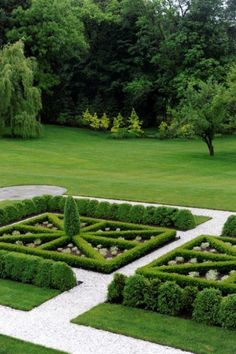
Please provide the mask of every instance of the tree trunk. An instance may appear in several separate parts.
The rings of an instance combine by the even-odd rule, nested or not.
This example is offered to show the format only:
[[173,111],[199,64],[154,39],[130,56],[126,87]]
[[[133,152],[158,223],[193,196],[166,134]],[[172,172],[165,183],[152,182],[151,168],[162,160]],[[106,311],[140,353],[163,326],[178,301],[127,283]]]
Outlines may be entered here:
[[212,139],[208,137],[206,138],[204,138],[205,143],[207,144],[210,156],[214,156],[215,155],[214,151],[214,147],[212,141]]

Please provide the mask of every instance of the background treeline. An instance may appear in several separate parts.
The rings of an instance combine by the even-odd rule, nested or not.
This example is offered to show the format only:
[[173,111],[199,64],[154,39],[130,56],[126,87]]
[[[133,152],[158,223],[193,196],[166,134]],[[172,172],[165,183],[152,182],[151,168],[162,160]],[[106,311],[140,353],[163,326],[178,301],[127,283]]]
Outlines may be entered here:
[[0,46],[22,39],[25,45],[25,53],[27,57],[35,57],[37,62],[35,85],[41,88],[43,109],[40,115],[43,122],[77,125],[78,119],[86,109],[101,116],[104,112],[113,117],[120,113],[127,118],[133,107],[143,121],[144,126],[151,126],[166,119],[168,108],[177,106],[185,91],[189,81],[199,79],[205,81],[211,77],[219,83],[223,83],[231,65],[236,61],[236,0],[178,0],[7,0],[0,0]]

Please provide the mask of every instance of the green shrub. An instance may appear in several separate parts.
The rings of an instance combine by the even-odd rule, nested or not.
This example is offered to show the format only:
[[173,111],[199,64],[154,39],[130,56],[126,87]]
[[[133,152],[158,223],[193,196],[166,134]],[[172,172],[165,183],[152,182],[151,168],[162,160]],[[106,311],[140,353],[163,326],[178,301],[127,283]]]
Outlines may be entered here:
[[129,222],[136,223],[142,223],[145,210],[145,207],[142,205],[133,205],[130,209],[128,217],[129,221]]
[[118,213],[118,209],[119,205],[114,203],[109,205],[111,206],[110,207],[107,213],[107,218],[109,219],[116,220],[117,218]]
[[1,210],[0,208],[0,226],[7,224],[8,221],[7,216],[5,209],[6,208],[2,208]]
[[32,199],[26,199],[21,202],[23,207],[22,209],[24,213],[24,216],[28,216],[36,214],[37,212],[36,206]]
[[204,323],[208,325],[213,325],[218,324],[218,316],[219,308],[222,297],[220,290],[213,288],[208,288],[210,289],[205,289],[198,293],[193,305],[193,319],[197,321],[198,322]]
[[193,215],[189,210],[185,209],[181,209],[180,211],[179,209],[175,216],[174,221],[174,225],[177,229],[182,230],[188,230],[192,229],[196,227],[196,223]]
[[116,303],[121,304],[123,301],[123,293],[125,285],[126,278],[128,278],[124,275],[119,273],[116,273],[111,283],[109,284],[108,289],[107,301],[111,303]]
[[156,311],[158,310],[158,300],[159,290],[161,283],[161,281],[157,278],[150,280],[149,285],[146,289],[144,296],[144,303],[145,307],[147,310]]
[[98,218],[107,218],[107,215],[110,207],[110,203],[108,202],[100,202],[97,207],[95,213],[95,217]]
[[66,235],[70,238],[74,238],[72,237],[80,233],[80,218],[79,214],[75,200],[71,197],[67,197],[65,205],[64,216],[64,228]]
[[87,216],[85,215],[87,215],[87,211],[89,203],[90,200],[88,199],[76,199],[77,206],[80,214]]
[[127,221],[125,222],[129,221],[129,213],[132,206],[131,204],[125,203],[121,203],[123,204],[119,204],[117,212],[117,216],[118,220],[123,221]]
[[52,268],[54,264],[54,261],[45,259],[41,259],[40,264],[39,262],[38,268],[33,281],[33,284],[39,287],[51,288],[52,286]]
[[47,198],[39,196],[35,196],[37,197],[33,197],[32,199],[36,207],[37,211],[37,212],[42,213],[46,212],[47,210],[48,212]]
[[231,215],[227,220],[225,224],[224,225],[222,235],[230,237],[236,237],[236,217],[235,215]]
[[145,305],[145,291],[146,293],[148,286],[149,288],[149,280],[144,277],[140,275],[135,275],[130,277],[126,280],[126,282],[123,293],[124,299],[123,303],[125,306],[136,307],[144,307]]
[[155,221],[155,225],[158,225],[164,227],[169,227],[173,226],[174,222],[173,221],[178,210],[174,208],[160,207],[159,207],[155,209],[154,217]]
[[232,295],[228,295],[227,297],[223,298],[220,304],[219,309],[219,323],[220,323],[222,327],[229,329],[236,329],[236,295],[234,294]]
[[94,217],[99,203],[97,200],[89,200],[89,202],[87,208],[87,216],[92,217]]
[[154,225],[155,223],[155,213],[156,207],[152,206],[147,206],[149,207],[146,207],[144,212],[143,219],[143,223],[145,224],[149,224]]
[[65,203],[66,201],[64,197],[62,196],[52,196],[48,201],[48,210],[52,212],[63,212]]
[[184,314],[192,315],[193,309],[193,304],[199,291],[197,287],[191,286],[187,286],[183,289],[182,300],[183,305],[182,310]]
[[19,216],[22,216],[18,214],[20,213],[19,212],[17,208],[13,205],[9,205],[5,207],[5,212],[7,216],[7,222],[11,222],[17,220],[18,220]]
[[77,284],[75,275],[71,269],[68,265],[62,262],[55,262],[52,267],[52,287],[60,290],[63,291],[69,290]]
[[175,282],[167,281],[167,282],[161,285],[159,289],[158,304],[158,308],[160,313],[174,316],[179,314],[182,308],[182,296],[183,292],[179,285],[178,286]]

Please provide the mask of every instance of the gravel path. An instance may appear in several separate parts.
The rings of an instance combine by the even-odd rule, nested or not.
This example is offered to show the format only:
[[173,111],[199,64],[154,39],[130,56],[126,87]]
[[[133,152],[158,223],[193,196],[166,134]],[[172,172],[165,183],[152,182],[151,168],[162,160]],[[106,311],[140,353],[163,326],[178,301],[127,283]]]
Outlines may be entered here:
[[[45,303],[39,307],[29,312],[24,312],[0,306],[0,333],[57,349],[63,350],[69,353],[78,354],[178,354],[185,354],[183,351],[120,335],[113,334],[105,331],[97,330],[92,328],[71,324],[70,320],[86,311],[105,300],[107,286],[114,275],[105,275],[89,271],[79,269],[75,269],[78,280],[83,281],[83,284]],[[222,227],[228,216],[234,213],[228,212],[193,208],[189,208],[194,214],[210,216],[211,220],[197,227],[196,229],[185,232],[178,232],[180,239],[122,268],[118,271],[128,275],[134,273],[137,268],[144,265],[180,245],[202,234],[220,235]],[[152,205],[150,204],[144,203],[144,205]],[[113,199],[112,202],[118,202]]]
[[48,194],[49,195],[61,195],[65,193],[66,193],[67,189],[60,187],[55,186],[39,185],[27,185],[23,186],[16,186],[0,188],[0,201],[7,200],[12,200],[29,199],[35,196],[39,196]]

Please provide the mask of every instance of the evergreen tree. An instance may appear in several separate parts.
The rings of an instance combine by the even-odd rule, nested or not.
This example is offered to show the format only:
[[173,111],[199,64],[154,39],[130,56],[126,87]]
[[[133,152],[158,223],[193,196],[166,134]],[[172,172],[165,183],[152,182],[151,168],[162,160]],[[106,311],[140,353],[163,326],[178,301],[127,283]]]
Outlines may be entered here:
[[80,233],[80,218],[79,213],[76,202],[71,196],[67,197],[64,209],[64,229],[67,236],[71,239],[76,235]]
[[23,42],[19,41],[14,44],[5,46],[0,52],[0,126],[3,133],[6,133],[13,137],[15,136],[25,138],[38,137],[41,132],[41,125],[37,119],[41,108],[41,94],[39,89],[34,86],[34,76],[35,62],[31,59],[24,56],[24,47]]

